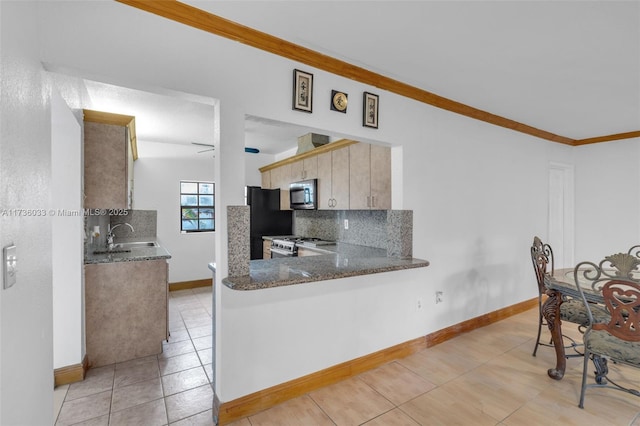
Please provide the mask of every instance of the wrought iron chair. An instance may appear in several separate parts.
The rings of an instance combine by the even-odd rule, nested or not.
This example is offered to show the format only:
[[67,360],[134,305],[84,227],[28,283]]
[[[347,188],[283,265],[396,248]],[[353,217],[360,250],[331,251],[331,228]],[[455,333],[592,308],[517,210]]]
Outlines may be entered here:
[[[539,316],[538,331],[536,341],[532,355],[536,357],[538,346],[553,346],[552,341],[545,343],[540,340],[542,327],[547,325],[543,315],[543,296],[546,292],[546,288],[544,282],[544,275],[554,275],[554,267],[553,252],[551,246],[542,242],[540,238],[535,235],[531,249],[531,257],[535,273],[538,286],[538,296]],[[585,308],[580,300],[563,297],[563,302],[560,307],[560,320],[578,324],[580,328],[585,328],[588,324],[588,316]],[[576,349],[579,344],[569,337],[565,336],[571,343],[566,347]],[[583,356],[579,352],[576,356]]]
[[[595,387],[614,388],[640,397],[640,391],[624,387],[608,378],[607,360],[640,368],[640,258],[628,253],[619,253],[606,257],[597,265],[591,262],[580,262],[574,270],[574,278],[589,318],[589,324],[583,336],[585,354],[579,407],[583,409],[586,388]],[[604,305],[610,314],[610,320],[604,323],[594,320],[592,309],[598,299],[604,299]],[[587,384],[587,368],[590,357],[596,366],[595,383]]]
[[640,258],[640,245],[634,245],[628,250],[628,254],[632,255],[638,258]]

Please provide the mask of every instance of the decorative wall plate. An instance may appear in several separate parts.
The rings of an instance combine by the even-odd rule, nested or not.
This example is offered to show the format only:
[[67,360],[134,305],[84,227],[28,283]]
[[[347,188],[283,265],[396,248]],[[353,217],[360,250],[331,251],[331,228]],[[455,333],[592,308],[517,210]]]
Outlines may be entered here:
[[338,91],[332,90],[331,99],[331,110],[337,111],[339,112],[346,113],[347,109],[348,99],[348,94]]

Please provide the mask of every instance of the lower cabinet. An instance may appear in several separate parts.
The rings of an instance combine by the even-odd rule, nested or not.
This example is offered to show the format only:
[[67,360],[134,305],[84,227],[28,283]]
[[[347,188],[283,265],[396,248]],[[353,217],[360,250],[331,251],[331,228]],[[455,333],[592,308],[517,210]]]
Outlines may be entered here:
[[271,249],[272,241],[268,240],[263,240],[263,259],[271,259]]
[[316,251],[304,248],[300,248],[299,246],[297,253],[298,257],[309,256],[313,256],[320,255],[323,254]]
[[86,352],[90,367],[96,367],[161,353],[163,340],[167,340],[168,276],[168,264],[165,259],[93,264],[85,264],[85,318]]

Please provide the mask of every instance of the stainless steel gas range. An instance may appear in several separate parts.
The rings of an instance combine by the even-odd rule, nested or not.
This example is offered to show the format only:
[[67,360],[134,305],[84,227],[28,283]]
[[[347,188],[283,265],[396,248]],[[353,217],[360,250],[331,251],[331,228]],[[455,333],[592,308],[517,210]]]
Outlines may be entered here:
[[331,245],[336,243],[332,241],[323,240],[318,238],[302,237],[286,237],[282,238],[273,238],[271,246],[271,258],[292,257],[297,256],[297,250],[298,246],[315,247],[325,245]]

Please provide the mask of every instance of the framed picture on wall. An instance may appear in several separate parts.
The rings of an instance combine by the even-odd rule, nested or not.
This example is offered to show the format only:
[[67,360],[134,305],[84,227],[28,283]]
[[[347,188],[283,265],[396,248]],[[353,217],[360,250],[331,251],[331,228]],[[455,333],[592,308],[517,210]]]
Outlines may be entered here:
[[293,109],[305,112],[312,113],[313,82],[313,74],[296,69],[294,69],[293,80]]
[[379,96],[368,92],[364,92],[363,97],[363,126],[365,127],[378,128],[379,114]]

